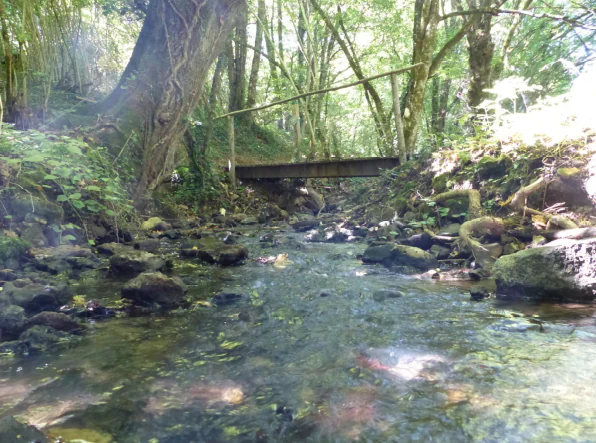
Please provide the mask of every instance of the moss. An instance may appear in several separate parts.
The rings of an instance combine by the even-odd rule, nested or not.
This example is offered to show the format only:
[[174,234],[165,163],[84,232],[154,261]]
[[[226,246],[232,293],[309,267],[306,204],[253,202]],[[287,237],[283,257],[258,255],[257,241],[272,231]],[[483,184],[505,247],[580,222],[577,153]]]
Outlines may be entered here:
[[9,237],[5,236],[0,238],[0,261],[4,262],[5,261],[11,259],[15,259],[20,260],[26,253],[31,246],[28,242],[20,238],[16,237]]
[[432,186],[433,190],[437,193],[442,193],[443,191],[444,193],[447,188],[447,183],[449,178],[449,174],[448,173],[444,173],[433,177],[432,182]]
[[64,217],[64,211],[62,207],[46,200],[26,195],[16,195],[10,202],[10,208],[11,214],[15,219],[15,221],[19,221],[23,220],[26,214],[31,213],[44,218],[50,223],[60,223]]

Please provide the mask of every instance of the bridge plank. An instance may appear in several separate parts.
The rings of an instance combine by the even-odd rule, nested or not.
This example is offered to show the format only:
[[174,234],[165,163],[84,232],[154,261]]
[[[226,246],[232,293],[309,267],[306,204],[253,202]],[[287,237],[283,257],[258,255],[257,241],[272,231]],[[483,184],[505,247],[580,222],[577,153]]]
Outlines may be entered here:
[[351,177],[370,177],[379,176],[383,169],[389,169],[397,167],[400,163],[398,158],[362,158],[356,159],[300,163],[268,165],[244,166],[236,166],[236,177],[247,179],[274,178],[328,178]]

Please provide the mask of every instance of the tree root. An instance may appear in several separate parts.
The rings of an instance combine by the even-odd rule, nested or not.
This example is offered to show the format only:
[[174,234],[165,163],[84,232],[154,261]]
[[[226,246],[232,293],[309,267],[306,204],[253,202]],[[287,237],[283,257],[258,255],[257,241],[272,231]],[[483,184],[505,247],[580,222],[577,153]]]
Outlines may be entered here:
[[483,215],[479,191],[472,189],[467,189],[463,190],[456,190],[450,191],[436,195],[431,199],[438,204],[447,200],[461,198],[469,198],[468,214],[467,219],[472,220],[480,217]]
[[547,228],[551,228],[554,226],[564,229],[574,229],[579,227],[575,223],[568,218],[560,215],[552,215],[527,207],[527,200],[529,196],[543,189],[548,183],[544,177],[541,177],[529,185],[521,188],[515,193],[509,204],[514,210],[523,216],[530,215],[535,215],[543,217],[548,220],[548,224]]
[[473,237],[481,237],[482,235],[489,234],[492,236],[500,236],[504,231],[504,224],[502,219],[493,217],[481,217],[465,222],[460,229],[460,236],[458,242],[460,249],[465,250],[469,250],[473,255],[477,263],[485,269],[490,271],[497,258],[492,255],[490,250]]

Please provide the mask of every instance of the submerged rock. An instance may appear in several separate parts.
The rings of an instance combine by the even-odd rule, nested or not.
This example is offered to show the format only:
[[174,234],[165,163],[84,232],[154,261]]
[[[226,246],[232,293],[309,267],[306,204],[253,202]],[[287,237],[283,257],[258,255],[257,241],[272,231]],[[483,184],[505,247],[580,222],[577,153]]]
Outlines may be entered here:
[[501,257],[496,261],[493,272],[497,285],[497,297],[506,299],[511,298],[525,297],[535,299],[590,301],[596,300],[596,238],[581,240],[558,240],[545,245],[529,249]]
[[313,220],[300,220],[291,224],[292,228],[298,232],[305,232],[311,230],[320,226],[320,221],[315,219],[311,219]]
[[231,304],[238,301],[242,300],[244,297],[244,295],[240,293],[230,292],[223,292],[216,294],[213,298],[213,302],[219,306]]
[[73,338],[70,334],[59,331],[51,327],[37,325],[30,328],[19,336],[19,340],[26,345],[31,352],[45,352],[59,344],[66,342]]
[[110,258],[110,267],[113,272],[119,274],[138,274],[144,272],[153,272],[163,270],[166,268],[167,264],[165,260],[157,256],[145,251],[136,250],[128,248],[129,250],[117,253]]
[[[97,252],[104,255],[111,256],[116,254],[122,252],[130,251],[130,247],[125,245],[121,243],[112,242],[103,244],[97,246]],[[134,249],[139,249],[138,247]]]
[[182,257],[195,257],[200,259],[209,263],[216,263],[224,266],[228,266],[238,264],[248,257],[248,249],[244,246],[235,244],[231,245],[226,244],[218,239],[213,237],[208,237],[197,240],[188,242],[181,245],[180,253]]
[[85,326],[72,319],[68,316],[62,313],[52,312],[42,312],[29,319],[26,323],[25,327],[28,328],[35,326],[48,326],[58,331],[71,332],[75,332],[80,331],[85,328]]
[[431,254],[418,248],[408,246],[388,244],[377,246],[372,246],[366,249],[362,258],[363,262],[369,264],[379,263],[389,267],[392,266],[405,266],[414,268],[420,270],[426,270],[438,267],[437,259]]
[[6,417],[0,420],[0,441],[8,443],[15,443],[20,442],[27,443],[31,442],[40,443],[47,443],[47,440],[43,433],[33,426],[21,423],[12,417]]
[[379,302],[383,301],[387,299],[393,299],[402,297],[404,294],[403,292],[396,290],[377,290],[373,292],[372,296],[375,301]]
[[181,279],[177,277],[169,277],[159,272],[145,272],[128,282],[121,290],[122,297],[131,300],[136,304],[141,305],[150,305],[157,304],[166,308],[175,308],[187,304],[185,297],[187,291],[187,287]]
[[480,301],[485,299],[489,297],[490,295],[487,289],[482,287],[477,287],[479,288],[472,288],[470,291],[471,300],[476,301]]
[[26,319],[25,311],[22,307],[14,305],[0,307],[0,328],[2,339],[5,340],[11,338],[16,338],[24,330]]
[[37,283],[26,282],[23,286],[17,288],[17,281],[6,283],[1,294],[0,300],[4,300],[10,304],[19,306],[25,309],[29,313],[37,313],[43,311],[56,311],[61,306],[70,301],[71,296],[67,284],[46,285]]

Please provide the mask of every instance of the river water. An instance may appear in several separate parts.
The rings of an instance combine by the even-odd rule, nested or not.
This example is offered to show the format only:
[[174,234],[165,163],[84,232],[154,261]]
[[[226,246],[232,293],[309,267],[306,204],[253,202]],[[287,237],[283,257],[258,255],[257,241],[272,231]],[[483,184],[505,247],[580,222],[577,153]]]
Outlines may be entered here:
[[[133,318],[120,318],[91,323],[80,343],[52,354],[0,361],[0,413],[14,415],[44,429],[49,435],[100,443],[115,442],[345,442],[579,442],[596,441],[596,309],[574,305],[503,304],[496,301],[472,302],[465,284],[426,280],[363,264],[357,258],[365,244],[301,244],[301,234],[279,233],[290,242],[272,249],[263,249],[257,240],[262,232],[247,232],[241,242],[249,246],[251,259],[244,266],[228,268],[203,266],[193,261],[176,261],[174,273],[183,277],[195,298],[208,302],[219,289],[241,292],[247,296],[239,302],[220,307],[197,304],[189,311]],[[120,280],[81,280],[74,292],[106,303],[119,298]],[[274,264],[260,264],[253,258],[288,254]],[[401,291],[401,297],[385,297],[379,291]]]

